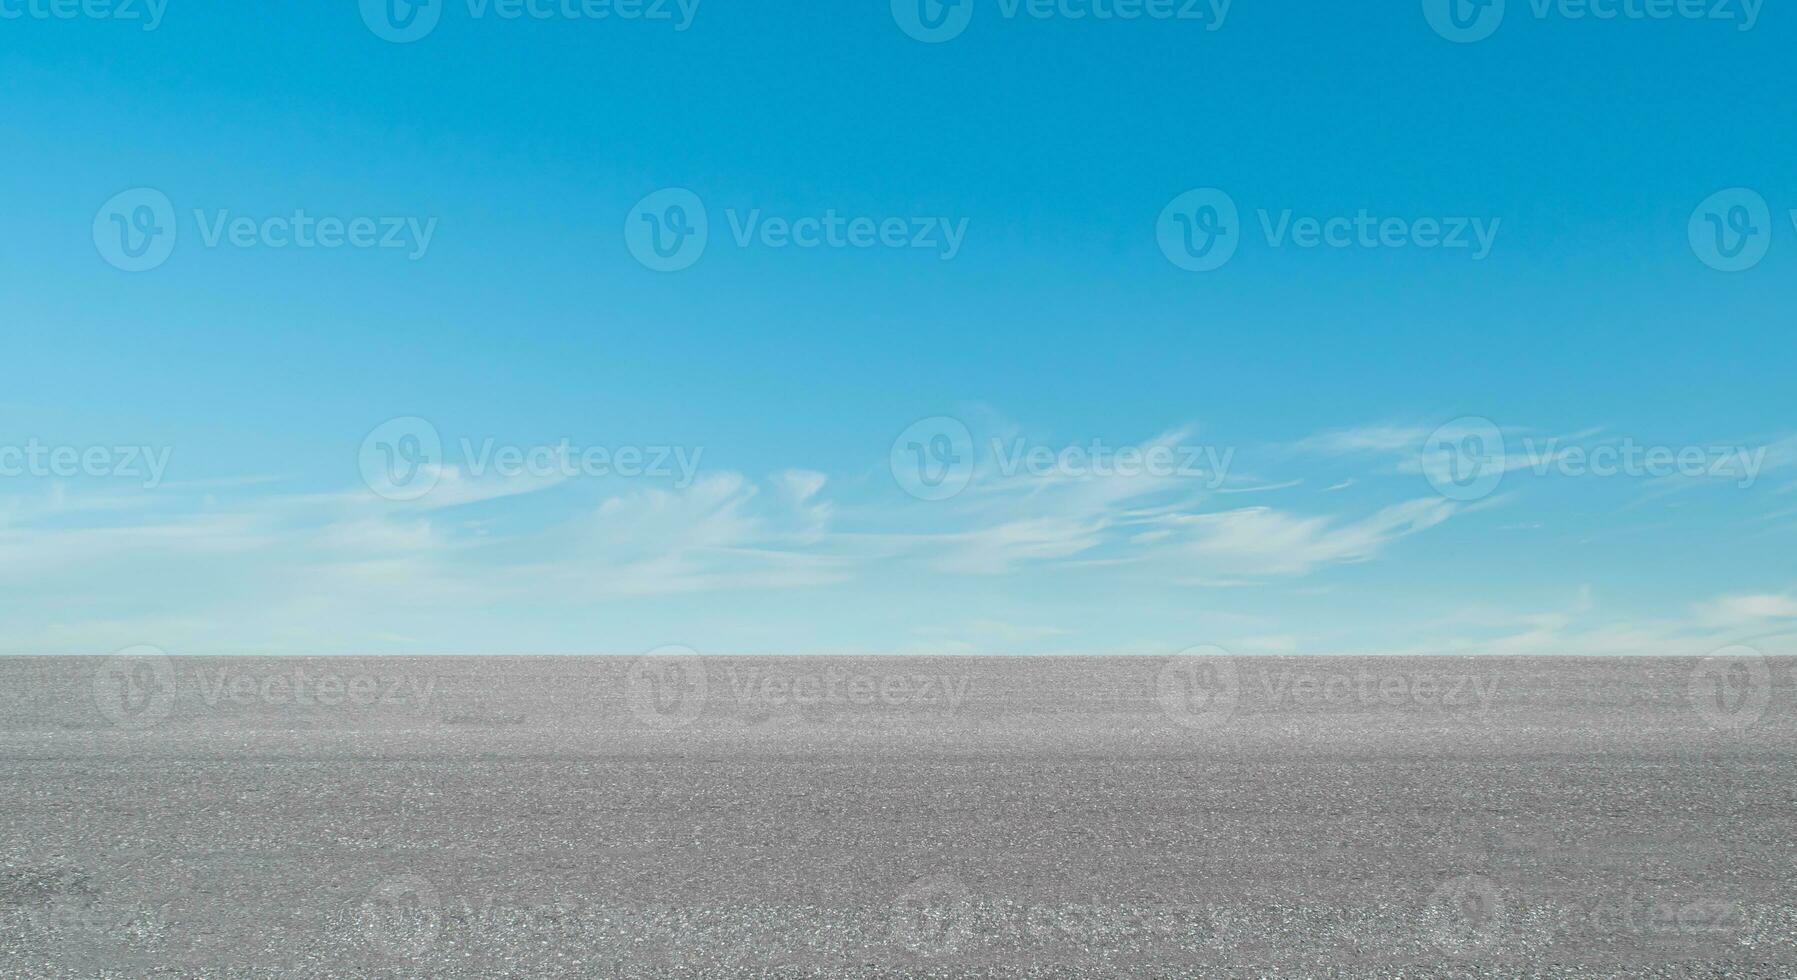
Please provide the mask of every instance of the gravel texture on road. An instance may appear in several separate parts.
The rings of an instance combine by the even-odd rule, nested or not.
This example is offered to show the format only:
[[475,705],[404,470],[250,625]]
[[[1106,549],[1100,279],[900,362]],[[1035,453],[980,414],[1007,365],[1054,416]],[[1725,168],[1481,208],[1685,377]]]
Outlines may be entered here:
[[0,658],[0,976],[1191,977],[1786,977],[1797,975],[1797,700],[1791,660],[1460,658],[182,658],[145,651],[113,658]]

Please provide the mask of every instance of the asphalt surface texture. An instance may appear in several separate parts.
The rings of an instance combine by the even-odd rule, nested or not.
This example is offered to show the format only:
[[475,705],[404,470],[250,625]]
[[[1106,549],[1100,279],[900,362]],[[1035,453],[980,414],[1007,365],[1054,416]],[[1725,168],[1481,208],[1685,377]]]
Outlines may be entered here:
[[0,977],[1106,977],[1797,977],[1797,703],[1792,660],[1467,658],[168,658],[147,650],[109,658],[0,658]]

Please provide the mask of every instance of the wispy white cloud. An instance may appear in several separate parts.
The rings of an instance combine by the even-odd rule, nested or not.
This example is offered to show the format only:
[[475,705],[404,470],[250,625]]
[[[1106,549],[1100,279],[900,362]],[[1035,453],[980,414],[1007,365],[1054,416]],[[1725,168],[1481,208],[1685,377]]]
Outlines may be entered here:
[[1301,452],[1335,455],[1415,453],[1421,449],[1433,429],[1429,427],[1406,425],[1370,425],[1327,431],[1309,436],[1296,443],[1294,448]]
[[1792,622],[1783,596],[1761,595],[1724,596],[1696,603],[1688,614],[1638,616],[1602,607],[1588,586],[1580,588],[1572,600],[1557,608],[1530,610],[1488,609],[1461,622],[1462,630],[1440,635],[1438,625],[1415,624],[1410,629],[1425,636],[1407,644],[1354,653],[1449,654],[1527,656],[1703,656],[1728,646],[1745,645],[1767,655],[1797,655],[1797,623]]
[[1788,594],[1763,593],[1722,596],[1699,605],[1698,613],[1706,622],[1739,626],[1773,620],[1797,619],[1797,597]]
[[1198,571],[1211,576],[1272,576],[1305,574],[1324,564],[1362,561],[1372,558],[1393,541],[1440,524],[1454,514],[1458,505],[1440,498],[1422,498],[1391,506],[1361,520],[1344,523],[1328,516],[1303,516],[1262,507],[1181,516],[1170,521],[1184,534],[1184,550],[1194,558]]
[[[1274,491],[1299,486],[1302,479],[1226,487],[1167,476],[1053,478],[981,472],[965,499],[930,505],[935,526],[915,532],[877,535],[889,553],[921,555],[931,569],[952,574],[1007,575],[1038,565],[1089,569],[1129,565],[1172,581],[1211,587],[1243,586],[1269,577],[1302,575],[1324,565],[1369,560],[1398,538],[1434,527],[1461,508],[1442,498],[1426,498],[1400,503],[1357,520],[1329,514],[1302,515],[1265,506],[1214,510],[1207,499],[1230,492]],[[1137,447],[1142,452],[1185,444],[1189,429],[1164,434]],[[1390,437],[1349,437],[1349,441],[1386,445]],[[942,530],[944,523],[959,523],[960,529]]]
[[125,637],[132,643],[225,643],[225,649],[304,649],[327,635],[341,638],[357,624],[378,625],[398,617],[443,615],[510,601],[572,605],[595,599],[727,589],[775,589],[837,582],[847,571],[843,560],[817,550],[829,535],[831,504],[821,500],[822,475],[791,470],[771,478],[769,495],[738,474],[717,473],[681,490],[648,489],[612,495],[583,513],[550,524],[506,529],[486,521],[450,520],[448,507],[542,489],[515,481],[449,481],[430,496],[444,501],[419,508],[357,492],[261,496],[226,505],[164,493],[141,513],[78,497],[46,503],[6,499],[0,529],[0,580],[10,582],[15,604],[26,587],[58,596],[75,587],[123,610],[150,605],[181,609],[176,614],[44,619],[35,632],[16,630],[0,647],[40,653],[44,644]]
[[[1179,624],[1195,589],[1227,589],[1230,605],[1272,604],[1278,611],[1224,631],[1243,652],[1351,652],[1290,614],[1293,596],[1340,608],[1354,576],[1332,575],[1329,588],[1301,589],[1307,575],[1367,561],[1402,562],[1424,550],[1401,543],[1482,508],[1515,503],[1521,494],[1461,504],[1368,476],[1420,471],[1416,450],[1429,433],[1421,427],[1381,426],[1326,433],[1293,445],[1264,446],[1223,482],[1162,473],[1030,473],[983,465],[964,494],[946,501],[913,501],[886,483],[873,491],[850,480],[849,496],[824,472],[789,468],[758,478],[715,470],[688,484],[470,476],[448,467],[422,502],[387,502],[362,489],[287,494],[262,481],[223,482],[142,493],[84,492],[58,484],[0,498],[0,609],[16,621],[0,648],[36,652],[97,652],[106,643],[152,642],[210,652],[353,650],[363,641],[430,648],[463,624],[529,610],[558,615],[734,601],[804,606],[771,594],[805,589],[829,596],[826,613],[879,607],[882,584],[896,577],[939,599],[997,591],[1022,597],[1016,609],[960,609],[952,629],[922,633],[934,652],[1017,652],[1088,639],[1096,653],[1156,646],[1151,627],[1113,644],[1030,624],[1028,601],[1046,581],[1076,595],[1085,583],[1100,584]],[[1602,613],[1587,592],[1565,605],[1466,624],[1391,623],[1388,652],[1588,653],[1703,652],[1730,637],[1780,635],[1797,627],[1797,596],[1772,590],[1724,595],[1649,619]],[[1184,446],[1192,429],[1156,435],[1134,449]],[[1357,492],[1227,496],[1233,492],[1272,492],[1307,484]],[[1543,533],[1502,536],[1507,547],[1549,547]],[[1797,448],[1769,447],[1767,467]],[[863,648],[892,653],[892,645],[869,640]],[[1328,466],[1305,454],[1337,456]]]
[[931,564],[939,570],[967,574],[994,575],[1009,572],[1024,564],[1070,558],[1097,548],[1105,542],[1106,521],[1097,520],[1084,521],[1072,518],[1043,517],[1029,520],[1010,521],[990,527],[956,533],[930,536],[919,541],[928,543],[935,556]]
[[682,490],[649,489],[609,498],[590,517],[553,532],[554,543],[541,549],[556,554],[553,560],[529,566],[551,580],[588,595],[640,595],[730,589],[765,589],[820,585],[841,580],[850,571],[844,560],[821,549],[829,527],[831,506],[817,498],[825,483],[820,474],[789,470],[772,479],[775,492],[769,506],[761,506],[761,489],[737,473],[715,473]]

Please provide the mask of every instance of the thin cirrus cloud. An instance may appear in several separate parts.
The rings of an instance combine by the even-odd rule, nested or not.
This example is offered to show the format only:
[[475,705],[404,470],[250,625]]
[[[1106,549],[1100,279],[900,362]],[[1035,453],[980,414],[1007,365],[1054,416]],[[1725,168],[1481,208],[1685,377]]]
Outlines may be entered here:
[[1745,594],[1719,597],[1699,606],[1699,614],[1705,621],[1734,625],[1752,622],[1766,622],[1780,620],[1797,620],[1797,596],[1785,594]]
[[[1301,513],[1264,506],[1220,508],[1209,504],[1212,497],[1289,490],[1303,485],[1303,478],[1272,481],[1229,471],[1237,451],[1210,449],[1211,475],[1195,481],[1161,474],[1128,476],[1000,474],[988,466],[978,469],[969,495],[933,507],[934,523],[928,531],[884,539],[923,556],[930,568],[946,573],[991,576],[1013,574],[1034,565],[1094,568],[1127,565],[1187,583],[1236,584],[1243,580],[1305,575],[1327,565],[1371,560],[1399,539],[1437,526],[1462,508],[1440,497],[1402,501],[1361,517]],[[1332,438],[1341,445],[1378,447],[1383,451],[1421,436],[1409,430],[1389,429],[1339,434]],[[1187,446],[1192,429],[1171,431],[1132,448],[1143,452]]]
[[[188,513],[131,516],[137,497],[81,499],[59,492],[50,512],[10,502],[0,532],[0,552],[10,569],[119,563],[150,557],[167,564],[231,575],[241,587],[302,588],[312,597],[357,604],[372,597],[405,605],[524,595],[582,598],[817,586],[849,580],[869,562],[908,557],[939,573],[993,576],[1072,559],[1093,559],[1089,564],[1144,563],[1206,574],[1292,576],[1328,563],[1366,560],[1394,539],[1440,522],[1453,510],[1443,502],[1415,501],[1351,523],[1251,507],[1206,514],[1189,480],[1161,475],[1009,476],[984,470],[964,501],[930,512],[936,527],[897,534],[882,526],[878,508],[856,512],[870,526],[844,534],[836,526],[836,503],[824,498],[827,476],[813,471],[782,471],[758,486],[737,473],[713,473],[681,489],[647,488],[606,497],[589,512],[534,531],[500,534],[479,521],[457,519],[455,510],[482,503],[508,504],[566,482],[561,477],[472,479],[455,467],[442,467],[429,496],[400,504],[359,493],[250,495],[234,506],[191,504]],[[1139,445],[1142,451],[1184,444],[1190,430],[1173,430]],[[69,515],[106,519],[68,527]],[[265,608],[282,608],[277,596]]]
[[[888,483],[839,485],[821,470],[781,469],[757,480],[733,471],[705,471],[689,484],[555,478],[472,478],[451,466],[439,471],[433,492],[418,501],[386,501],[362,489],[298,494],[261,481],[125,493],[103,486],[57,483],[35,492],[0,495],[0,604],[15,627],[0,643],[13,652],[103,652],[108,643],[152,642],[199,651],[428,650],[453,643],[457,626],[528,607],[552,622],[601,607],[622,618],[649,601],[701,618],[712,596],[812,590],[845,616],[890,604],[889,584],[952,601],[971,579],[1016,599],[1003,619],[974,613],[926,639],[954,638],[968,650],[1015,645],[1095,652],[1154,649],[1154,637],[1178,628],[1174,648],[1234,636],[1245,651],[1605,653],[1684,651],[1742,635],[1782,635],[1797,616],[1797,600],[1777,580],[1687,605],[1688,615],[1638,617],[1581,608],[1515,614],[1465,633],[1391,621],[1370,649],[1333,641],[1274,610],[1237,622],[1205,613],[1218,632],[1194,636],[1179,594],[1214,586],[1281,589],[1281,604],[1328,600],[1300,583],[1325,571],[1376,561],[1435,585],[1427,548],[1406,543],[1483,508],[1532,506],[1527,485],[1473,503],[1417,494],[1427,481],[1402,471],[1428,433],[1420,427],[1374,426],[1215,454],[1231,464],[1204,477],[1016,472],[982,464],[965,493],[945,501],[909,500]],[[1095,595],[1126,585],[1139,635],[1108,646],[1057,624],[1066,611],[1036,592],[1049,581]],[[865,635],[842,644],[870,651],[912,649],[916,637]],[[1177,428],[1140,443],[1138,450],[1187,445],[1193,430]],[[1319,473],[1309,462],[1315,455],[1358,464],[1350,473]],[[1325,580],[1332,590],[1355,587],[1351,572]],[[547,626],[543,645],[574,647]],[[1775,442],[1768,461],[1791,455]],[[1469,520],[1467,534],[1493,531]]]
[[1456,505],[1442,498],[1422,498],[1390,506],[1359,520],[1344,522],[1325,516],[1302,516],[1260,506],[1217,513],[1182,515],[1170,520],[1183,534],[1183,541],[1173,544],[1192,556],[1204,573],[1217,576],[1272,576],[1301,575],[1327,564],[1367,561],[1398,539],[1427,530],[1449,519],[1456,511]]
[[1729,645],[1748,642],[1765,655],[1797,654],[1797,610],[1785,595],[1723,595],[1693,604],[1685,614],[1672,609],[1642,616],[1602,602],[1588,583],[1569,600],[1547,608],[1509,608],[1484,604],[1457,613],[1405,624],[1402,638],[1393,637],[1374,646],[1352,645],[1336,650],[1342,653],[1424,655],[1565,656],[1702,656]]
[[[1522,427],[1501,428],[1502,447],[1484,447],[1502,454],[1484,461],[1482,465],[1502,475],[1527,470],[1541,476],[1567,468],[1587,469],[1593,450],[1626,448],[1638,456],[1650,449],[1672,460],[1681,452],[1699,452],[1708,467],[1706,473],[1646,473],[1639,485],[1653,495],[1723,483],[1753,482],[1763,475],[1797,467],[1797,435],[1782,434],[1765,439],[1685,441],[1648,439],[1640,436],[1608,434],[1604,427],[1592,427],[1560,435],[1538,435]],[[1286,447],[1291,454],[1338,458],[1381,457],[1388,459],[1395,472],[1440,480],[1449,476],[1447,454],[1425,452],[1432,439],[1447,444],[1487,431],[1475,420],[1458,420],[1437,427],[1385,424],[1333,430],[1306,437]],[[1782,493],[1797,487],[1797,483],[1780,487]]]
[[643,490],[605,500],[591,516],[553,532],[563,540],[557,561],[532,567],[546,578],[581,595],[636,595],[735,589],[795,588],[839,582],[847,573],[841,558],[813,550],[826,541],[833,505],[819,499],[826,477],[809,471],[785,471],[770,478],[771,495],[739,474],[727,472],[704,476],[684,490]]
[[[1391,472],[1408,476],[1423,476],[1439,482],[1451,478],[1447,454],[1426,452],[1432,439],[1448,445],[1470,436],[1483,436],[1486,430],[1474,420],[1458,420],[1435,427],[1390,424],[1354,427],[1315,434],[1290,445],[1287,450],[1293,454],[1337,458],[1374,457],[1387,459]],[[1522,436],[1515,430],[1500,430],[1506,444],[1502,447],[1482,447],[1487,452],[1502,452],[1482,462],[1489,472],[1505,474],[1533,467],[1548,467],[1565,458],[1579,443],[1601,431],[1590,429],[1570,435],[1538,439]],[[1340,483],[1331,489],[1346,487]],[[1349,487],[1354,481],[1343,481]]]
[[1429,427],[1385,424],[1355,427],[1318,433],[1300,440],[1291,447],[1297,451],[1327,455],[1381,454],[1415,453],[1420,451],[1433,429]]

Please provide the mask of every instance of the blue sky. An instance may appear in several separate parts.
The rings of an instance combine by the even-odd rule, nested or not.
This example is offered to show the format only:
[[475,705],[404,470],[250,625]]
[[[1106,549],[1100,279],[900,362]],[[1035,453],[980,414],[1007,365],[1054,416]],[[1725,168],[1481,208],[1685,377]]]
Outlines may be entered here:
[[[1432,6],[1149,5],[1173,16],[1101,17],[1119,7],[968,0],[959,34],[928,44],[905,33],[905,4],[699,3],[695,8],[539,2],[536,18],[474,0],[444,0],[416,41],[388,41],[380,5],[109,4],[72,18],[50,0],[1,0],[1,319],[11,371],[0,398],[0,651],[99,654],[142,643],[179,653],[632,653],[669,643],[711,652],[1167,653],[1207,643],[1238,652],[1701,653],[1732,643],[1797,653],[1796,186],[1789,121],[1796,25],[1787,9],[1706,2],[1706,18],[1648,17],[1642,0],[1601,19],[1540,0],[1464,10],[1476,40],[1431,28]],[[674,203],[707,226],[658,271],[643,244]],[[950,496],[906,464],[920,458],[962,486]],[[1222,252],[1183,232],[1223,227]]]

